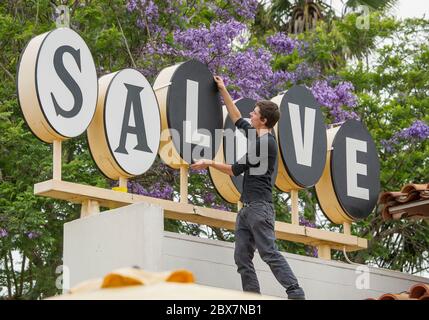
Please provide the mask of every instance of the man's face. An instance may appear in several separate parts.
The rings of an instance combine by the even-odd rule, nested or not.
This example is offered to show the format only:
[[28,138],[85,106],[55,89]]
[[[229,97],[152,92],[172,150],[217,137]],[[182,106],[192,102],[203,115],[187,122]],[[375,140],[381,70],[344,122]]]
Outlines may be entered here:
[[257,105],[252,112],[250,114],[250,120],[252,127],[256,129],[261,128],[263,128],[265,125],[266,119],[262,120],[261,121],[261,116],[259,107]]

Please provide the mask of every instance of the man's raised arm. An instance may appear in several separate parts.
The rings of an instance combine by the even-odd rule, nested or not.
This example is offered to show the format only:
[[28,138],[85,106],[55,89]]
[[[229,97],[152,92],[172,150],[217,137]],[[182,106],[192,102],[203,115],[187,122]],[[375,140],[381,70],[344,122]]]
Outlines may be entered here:
[[218,76],[214,76],[214,79],[219,90],[224,100],[229,116],[235,125],[236,121],[242,117],[240,112],[236,105],[234,103],[230,95],[225,86],[222,78]]

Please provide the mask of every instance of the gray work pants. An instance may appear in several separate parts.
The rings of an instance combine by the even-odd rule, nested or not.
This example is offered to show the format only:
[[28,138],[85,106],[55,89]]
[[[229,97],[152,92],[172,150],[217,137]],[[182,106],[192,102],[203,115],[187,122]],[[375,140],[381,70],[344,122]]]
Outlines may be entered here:
[[263,261],[267,263],[276,278],[285,289],[298,283],[297,279],[293,273],[289,265],[283,256],[279,251],[275,243],[274,223],[275,219],[274,207],[272,203],[265,201],[256,201],[248,203],[250,204],[242,208],[238,214],[235,227],[235,248],[234,257],[238,272],[241,276],[243,290],[250,292],[260,293],[260,288],[259,284],[252,260],[254,256],[255,249],[257,249]]

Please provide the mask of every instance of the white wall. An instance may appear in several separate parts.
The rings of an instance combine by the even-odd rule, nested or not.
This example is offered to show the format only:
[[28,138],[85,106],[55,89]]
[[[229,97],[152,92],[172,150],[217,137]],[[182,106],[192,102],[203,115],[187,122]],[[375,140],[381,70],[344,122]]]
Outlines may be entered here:
[[[185,268],[193,272],[198,284],[238,290],[242,290],[240,276],[236,271],[233,256],[234,244],[220,241],[205,239],[163,231],[163,218],[162,209],[142,203],[109,211],[65,224],[64,229],[64,265],[68,267],[70,272],[70,288],[84,280],[100,277],[116,268],[138,266],[150,271],[161,271]],[[308,299],[363,299],[377,296],[389,292],[397,293],[409,289],[414,283],[421,282],[429,283],[429,279],[392,271],[373,268],[368,268],[369,274],[356,273],[357,266],[335,261],[329,261],[292,254],[283,253],[305,291]],[[268,267],[256,253],[254,262],[260,283],[262,293],[270,296],[286,297],[283,289],[273,276]],[[365,284],[365,279],[369,281],[369,287],[365,289],[357,289],[356,282]]]

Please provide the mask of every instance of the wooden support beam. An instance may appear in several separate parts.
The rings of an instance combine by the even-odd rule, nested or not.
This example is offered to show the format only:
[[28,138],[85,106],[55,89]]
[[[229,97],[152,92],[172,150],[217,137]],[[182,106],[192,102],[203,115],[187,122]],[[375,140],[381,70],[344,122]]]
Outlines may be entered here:
[[180,202],[183,203],[188,203],[188,165],[182,165],[180,168]]
[[83,218],[91,215],[100,213],[100,206],[98,202],[98,201],[93,200],[89,199],[85,199],[82,203],[81,210],[81,218]]
[[322,244],[317,246],[318,252],[318,257],[325,260],[331,260],[331,247],[328,245]]
[[291,197],[291,221],[293,225],[299,225],[299,221],[298,198],[298,190],[293,189],[290,191]]
[[344,222],[343,225],[343,233],[347,235],[351,235],[351,224],[348,222]]
[[[88,212],[92,214],[98,212],[96,207],[116,208],[131,204],[144,202],[161,207],[166,218],[186,221],[216,227],[234,230],[237,213],[197,206],[187,203],[154,198],[135,194],[127,193],[91,186],[56,180],[49,180],[35,185],[34,190],[35,195],[44,196],[69,201],[75,203],[84,203],[89,209],[83,208],[84,217]],[[347,251],[354,251],[367,248],[367,240],[355,236],[318,229],[277,221],[276,220],[275,227],[276,238],[280,239],[297,242],[320,247],[323,257],[327,258],[326,252],[331,249],[342,250],[344,246]],[[88,200],[96,202],[86,202]]]
[[61,180],[62,178],[62,151],[62,142],[59,140],[54,140],[53,143],[53,179],[56,180]]
[[119,177],[119,186],[120,188],[124,188],[124,190],[127,190],[126,192],[128,192],[128,188],[127,184],[128,180],[127,178],[123,177]]

